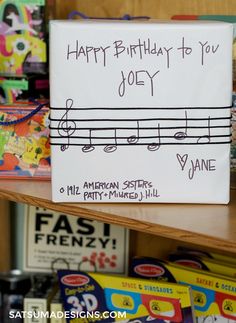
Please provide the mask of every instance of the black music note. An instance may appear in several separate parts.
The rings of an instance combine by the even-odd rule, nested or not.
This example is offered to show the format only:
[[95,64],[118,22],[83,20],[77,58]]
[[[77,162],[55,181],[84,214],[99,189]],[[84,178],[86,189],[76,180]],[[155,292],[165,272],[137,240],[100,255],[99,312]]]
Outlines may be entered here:
[[[208,120],[208,124],[207,128],[208,130],[208,134],[206,135],[200,136],[197,141],[197,143],[199,143],[203,138],[205,143],[210,143],[211,141],[210,127],[211,119],[209,115]],[[206,138],[206,142],[205,140]]]
[[139,121],[137,121],[137,130],[136,128],[137,134],[135,135],[133,135],[127,138],[127,142],[130,144],[134,144],[138,143],[139,139]]
[[155,151],[159,149],[161,145],[161,141],[160,137],[161,139],[160,132],[160,125],[159,123],[157,128],[158,136],[158,142],[155,142],[148,145],[147,148],[149,151]]
[[177,140],[182,140],[186,138],[187,136],[188,118],[187,120],[187,111],[185,111],[185,131],[179,131],[174,134],[174,138]]
[[93,151],[95,148],[92,144],[92,140],[91,135],[93,130],[91,128],[89,131],[89,143],[88,145],[84,145],[82,148],[82,151],[85,153]]
[[111,153],[117,150],[117,132],[115,128],[114,131],[114,144],[110,144],[105,146],[104,148],[104,152],[109,153]]
[[75,121],[68,121],[68,114],[73,105],[73,100],[71,99],[67,99],[66,102],[66,111],[64,115],[62,117],[58,125],[58,132],[61,137],[65,138],[65,136],[68,140],[68,143],[66,144],[62,144],[61,147],[61,151],[64,151],[69,148],[70,144],[70,137],[72,136],[76,129],[76,125]]

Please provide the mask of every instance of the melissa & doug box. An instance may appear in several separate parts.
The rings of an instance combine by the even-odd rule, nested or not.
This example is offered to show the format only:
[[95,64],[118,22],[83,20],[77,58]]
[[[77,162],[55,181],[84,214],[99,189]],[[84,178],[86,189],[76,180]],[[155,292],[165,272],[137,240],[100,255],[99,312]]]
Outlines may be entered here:
[[[25,104],[17,105],[1,105],[0,110],[0,178],[30,178],[45,179],[49,180],[51,172],[50,161],[49,129],[48,122],[48,116],[49,112],[48,107],[44,107],[33,116],[17,123],[17,120],[24,118],[32,112],[36,107],[35,105]],[[6,122],[10,122],[10,125],[6,125]]]
[[19,0],[15,1],[11,0],[2,0],[0,7],[0,73],[3,74],[19,75],[33,73],[45,73],[47,69],[46,45],[45,4],[45,0]]
[[211,21],[192,21],[186,22],[178,21],[160,22],[152,20],[142,21],[101,21],[91,20],[61,21],[53,20],[50,25],[50,83],[52,171],[52,197],[55,202],[134,202],[210,203],[227,204],[229,200],[230,123],[232,99],[232,53],[233,27],[230,23]]
[[174,262],[180,265],[192,267],[193,268],[206,270],[214,273],[236,278],[236,264],[229,263],[218,260],[213,259],[202,256],[191,255],[191,254],[175,252],[175,253],[170,254],[168,257],[169,261]]
[[59,270],[58,273],[60,287],[65,310],[68,314],[67,319],[68,323],[113,322],[133,323],[156,322],[182,322],[189,323],[195,321],[192,311],[191,288],[187,286],[162,282],[155,282],[142,279],[138,279],[100,274],[65,270]]
[[211,273],[204,271],[178,265],[174,263],[161,261],[153,258],[147,258],[137,257],[132,260],[130,276],[148,278],[153,280],[175,282],[192,287],[195,314],[198,322],[215,322],[224,323],[228,322],[232,323],[236,323],[236,282],[233,278],[229,278],[225,276]]
[[208,257],[208,258],[223,262],[225,263],[234,264],[236,265],[236,258],[232,256],[224,255],[226,254],[221,254],[213,252],[206,251],[195,249],[190,248],[185,246],[178,246],[177,248],[177,252],[185,253],[202,257]]

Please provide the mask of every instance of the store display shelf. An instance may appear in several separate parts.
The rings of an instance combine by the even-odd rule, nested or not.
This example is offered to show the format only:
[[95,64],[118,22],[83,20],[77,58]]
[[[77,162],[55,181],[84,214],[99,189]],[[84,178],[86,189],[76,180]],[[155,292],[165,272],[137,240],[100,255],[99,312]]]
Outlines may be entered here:
[[6,180],[0,180],[0,198],[11,201],[25,203],[54,210],[60,212],[74,215],[109,223],[120,225],[134,230],[189,243],[207,247],[236,254],[236,190],[231,190],[231,201],[229,205],[210,205],[176,204],[123,204],[75,203],[53,203],[51,200],[51,183],[42,181]]

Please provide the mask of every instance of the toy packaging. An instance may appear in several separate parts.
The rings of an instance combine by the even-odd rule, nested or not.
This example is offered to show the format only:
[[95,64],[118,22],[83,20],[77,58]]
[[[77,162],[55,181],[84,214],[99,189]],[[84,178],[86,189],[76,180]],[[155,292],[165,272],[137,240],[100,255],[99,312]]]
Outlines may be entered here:
[[48,116],[49,112],[47,107],[43,107],[39,112],[30,118],[15,124],[5,125],[1,125],[1,122],[11,122],[22,118],[32,112],[36,107],[35,105],[25,104],[19,105],[0,105],[0,178],[27,178],[50,179],[50,152],[49,137]]
[[2,0],[0,7],[0,73],[3,74],[19,75],[31,73],[45,73],[47,69],[46,63],[47,59],[46,56],[45,11],[45,0],[19,0],[15,1],[9,0]]
[[69,314],[67,318],[67,323],[84,323],[97,322],[101,323],[105,322],[109,323],[114,322],[132,323],[157,322],[184,322],[186,323],[195,322],[192,311],[191,288],[187,286],[162,282],[154,282],[146,280],[92,273],[63,270],[59,270],[58,274],[65,311]]
[[49,80],[48,75],[38,74],[40,75],[27,75],[19,77],[18,76],[10,77],[12,76],[4,77],[0,77],[0,104],[10,104],[15,103],[19,101],[26,100],[30,97],[40,99],[49,99]]
[[215,260],[220,261],[225,264],[235,264],[236,266],[236,258],[232,256],[231,258],[230,256],[223,254],[221,254],[213,252],[205,251],[194,249],[184,246],[178,246],[177,251],[178,252],[185,253],[198,256],[201,257],[207,257]]
[[[52,199],[56,202],[86,202],[101,203],[105,202],[174,203],[207,203],[228,204],[229,198],[231,105],[232,101],[232,44],[233,26],[228,23],[195,21],[191,22],[171,21],[163,22],[151,20],[129,21],[86,20],[67,21],[53,20],[50,24],[50,129],[52,156]],[[71,187],[77,188],[71,191]]]
[[173,253],[168,256],[169,261],[174,262],[180,265],[192,267],[193,268],[206,270],[214,273],[224,275],[229,277],[236,278],[236,264],[231,264],[227,263],[217,260],[201,256],[199,256],[177,252]]
[[21,223],[24,222],[24,229],[17,233],[18,238],[17,242],[23,251],[23,255],[19,258],[18,267],[27,272],[48,272],[55,271],[56,268],[60,268],[60,259],[63,259],[70,269],[79,269],[83,271],[95,271],[113,274],[126,274],[128,270],[129,240],[129,230],[120,226],[104,223],[98,221],[85,219],[81,217],[76,217],[53,211],[48,209],[25,205],[24,208],[24,218],[21,217]]
[[197,322],[236,323],[236,281],[232,278],[228,278],[222,275],[218,275],[204,271],[198,270],[188,267],[181,266],[170,262],[166,262],[152,258],[141,258],[133,258],[131,266],[131,276],[143,278],[148,278],[154,280],[162,281],[177,282],[186,285],[191,286],[193,291],[194,309],[197,320]]

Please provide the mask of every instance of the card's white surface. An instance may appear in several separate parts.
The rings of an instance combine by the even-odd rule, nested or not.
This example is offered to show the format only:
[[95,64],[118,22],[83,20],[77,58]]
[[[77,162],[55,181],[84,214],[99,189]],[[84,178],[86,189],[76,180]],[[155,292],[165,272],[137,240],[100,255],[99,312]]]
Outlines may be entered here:
[[138,22],[52,21],[51,26],[50,78],[51,98],[52,189],[54,201],[83,202],[176,202],[199,203],[229,203],[229,174],[230,110],[232,91],[232,26],[226,23],[216,22],[178,22],[174,23]]

